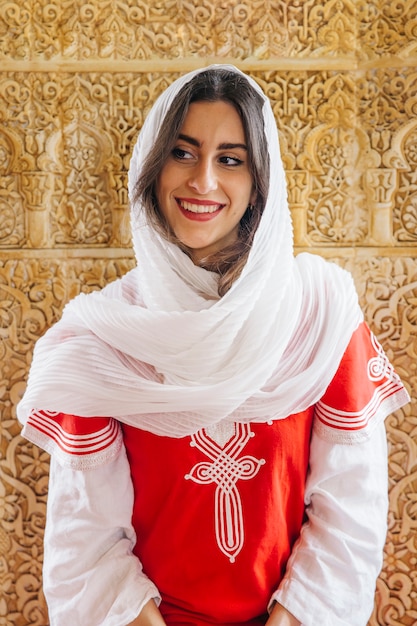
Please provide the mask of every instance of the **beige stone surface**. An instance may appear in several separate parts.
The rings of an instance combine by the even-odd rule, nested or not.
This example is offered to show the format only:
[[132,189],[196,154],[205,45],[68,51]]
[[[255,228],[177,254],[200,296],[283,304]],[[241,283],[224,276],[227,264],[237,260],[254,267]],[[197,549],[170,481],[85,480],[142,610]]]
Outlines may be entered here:
[[231,62],[253,75],[271,99],[282,141],[297,251],[307,250],[327,257],[352,271],[366,318],[413,396],[410,404],[387,419],[390,460],[390,512],[384,566],[378,581],[374,612],[369,625],[410,625],[417,624],[417,407],[417,1],[309,0],[211,0],[1,0],[0,5],[0,403],[1,421],[0,462],[0,626],[48,625],[48,619],[41,589],[42,546],[49,456],[20,438],[14,409],[23,390],[35,340],[58,319],[66,302],[77,293],[100,288],[132,267],[126,185],[131,148],[149,110],[158,95],[182,72],[214,62]]

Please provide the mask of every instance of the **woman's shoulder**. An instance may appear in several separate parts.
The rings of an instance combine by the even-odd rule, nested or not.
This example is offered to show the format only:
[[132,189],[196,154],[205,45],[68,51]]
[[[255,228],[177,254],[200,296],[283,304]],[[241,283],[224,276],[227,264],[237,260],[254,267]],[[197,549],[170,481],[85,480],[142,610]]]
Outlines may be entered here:
[[347,270],[343,268],[335,262],[326,259],[316,254],[305,252],[298,254],[295,258],[295,263],[302,282],[305,292],[311,292],[337,295],[338,294],[348,298],[351,304],[358,302],[357,291],[352,274]]
[[309,272],[320,272],[324,275],[328,274],[333,275],[345,276],[352,277],[349,271],[343,268],[335,262],[324,258],[321,255],[309,252],[302,252],[295,256],[295,262],[300,271]]

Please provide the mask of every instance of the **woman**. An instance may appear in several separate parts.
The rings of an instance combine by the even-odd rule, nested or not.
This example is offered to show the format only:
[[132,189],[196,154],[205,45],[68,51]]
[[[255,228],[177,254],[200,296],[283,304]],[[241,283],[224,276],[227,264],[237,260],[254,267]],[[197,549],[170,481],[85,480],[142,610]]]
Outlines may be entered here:
[[407,393],[363,319],[350,274],[308,253],[294,258],[291,225],[275,121],[270,105],[257,84],[232,66],[213,66],[181,77],[160,97],[145,122],[132,157],[129,182],[137,268],[99,292],[79,296],[66,306],[62,320],[37,343],[27,389],[17,411],[26,437],[52,453],[45,547],[44,584],[52,626],[229,625],[365,625],[372,610],[376,576],[380,570],[386,529],[387,496],[385,416],[409,401]]

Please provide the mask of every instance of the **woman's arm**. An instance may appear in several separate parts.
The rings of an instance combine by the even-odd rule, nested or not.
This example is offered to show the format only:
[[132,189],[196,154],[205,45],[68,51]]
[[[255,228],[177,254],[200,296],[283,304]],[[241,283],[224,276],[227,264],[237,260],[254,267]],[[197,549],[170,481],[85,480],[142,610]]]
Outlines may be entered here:
[[306,488],[306,499],[308,519],[294,548],[289,561],[286,574],[273,599],[285,607],[305,626],[365,626],[373,609],[376,580],[382,566],[383,548],[386,536],[388,499],[386,436],[384,424],[380,423],[368,441],[358,444],[337,444],[328,442],[314,433],[311,445],[310,470]]
[[[146,604],[153,598],[160,599],[155,585],[144,575],[140,562],[132,552],[136,537],[131,524],[133,496],[129,465],[123,447],[116,459],[109,463],[89,470],[74,470],[63,466],[52,457],[45,538],[44,577],[44,589],[49,611],[51,626],[73,626],[78,623],[90,626],[118,626],[131,623],[139,615]],[[164,621],[149,621],[142,624],[158,626]],[[145,618],[148,611],[144,611]]]

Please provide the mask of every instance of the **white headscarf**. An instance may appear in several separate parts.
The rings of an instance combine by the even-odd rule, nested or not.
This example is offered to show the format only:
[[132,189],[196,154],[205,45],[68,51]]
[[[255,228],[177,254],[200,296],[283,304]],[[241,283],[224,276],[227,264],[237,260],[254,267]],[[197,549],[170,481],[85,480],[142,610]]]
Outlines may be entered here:
[[[255,81],[245,77],[264,99],[263,114],[272,172],[266,205],[246,264],[240,277],[221,299],[217,293],[217,276],[197,266],[175,245],[164,240],[147,223],[140,206],[133,205],[132,229],[137,268],[99,292],[79,295],[65,307],[62,319],[37,342],[26,392],[18,407],[18,417],[24,424],[33,409],[62,412],[82,416],[109,416],[159,435],[181,437],[224,420],[265,422],[298,412],[318,401],[331,381],[353,332],[362,318],[351,276],[336,266],[310,254],[293,255],[292,229],[286,194],[286,186],[275,120],[269,102]],[[171,85],[157,101],[146,120],[133,153],[129,174],[130,198],[146,155],[152,146],[168,109],[181,88],[203,68],[185,75]],[[225,68],[240,73],[233,66],[212,66]]]

